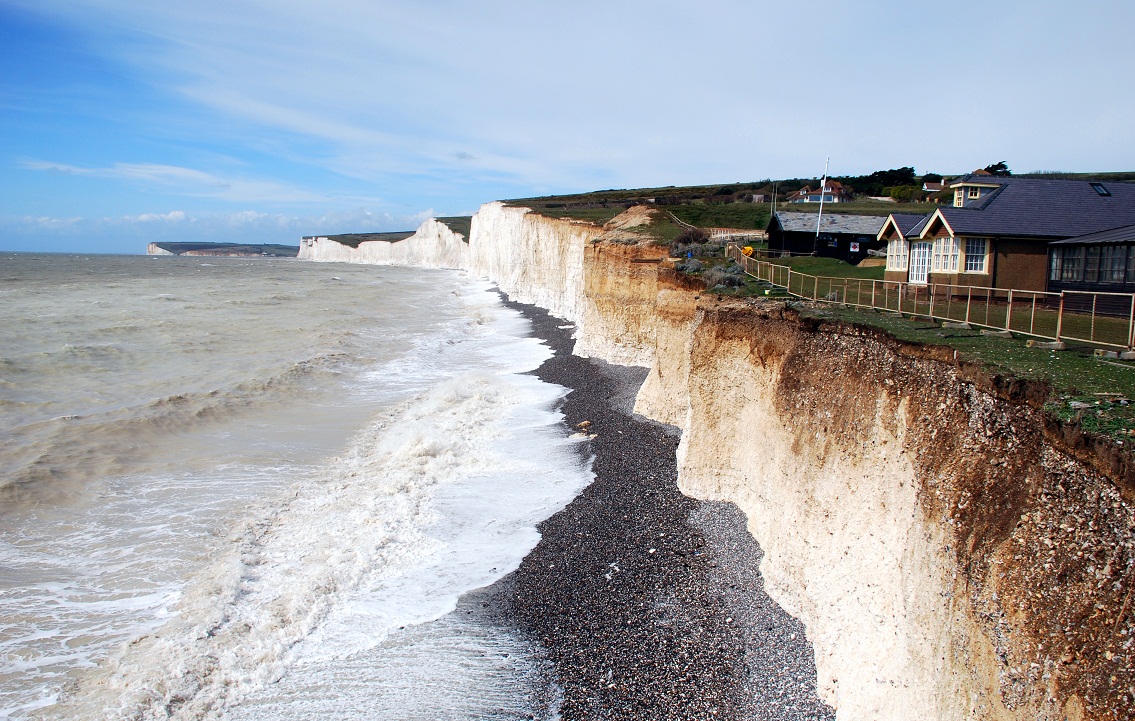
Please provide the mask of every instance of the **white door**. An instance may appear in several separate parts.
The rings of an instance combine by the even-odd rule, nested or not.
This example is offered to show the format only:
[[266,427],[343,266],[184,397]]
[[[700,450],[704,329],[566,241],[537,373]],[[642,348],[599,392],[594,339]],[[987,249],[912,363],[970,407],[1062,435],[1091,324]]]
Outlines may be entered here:
[[930,271],[932,243],[926,242],[918,242],[911,245],[909,264],[909,282],[913,284],[926,284],[928,280],[929,269]]

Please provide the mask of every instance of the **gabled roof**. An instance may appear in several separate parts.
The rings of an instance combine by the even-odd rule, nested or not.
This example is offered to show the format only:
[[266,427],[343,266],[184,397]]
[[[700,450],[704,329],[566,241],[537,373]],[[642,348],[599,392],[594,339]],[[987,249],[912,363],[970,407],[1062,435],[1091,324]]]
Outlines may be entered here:
[[[825,212],[820,221],[820,232],[836,232],[866,234],[877,236],[886,219],[880,216],[864,216]],[[783,230],[792,231],[815,232],[817,223],[817,213],[777,212],[774,217],[779,221]]]
[[[1026,237],[1061,239],[1093,233],[1135,223],[1135,184],[1114,182],[1098,183],[1083,181],[981,176],[978,182],[997,186],[994,191],[964,207],[940,207],[933,215],[941,218],[954,234]],[[1108,194],[1103,196],[1094,186],[1101,186]]]
[[1108,230],[1052,242],[1048,245],[1056,245],[1126,243],[1135,242],[1135,225],[1128,225]]
[[929,216],[921,214],[897,213],[892,213],[886,219],[877,234],[877,238],[881,240],[888,227],[892,228],[897,232],[900,237],[911,237],[912,230],[916,227],[920,227],[920,223]]

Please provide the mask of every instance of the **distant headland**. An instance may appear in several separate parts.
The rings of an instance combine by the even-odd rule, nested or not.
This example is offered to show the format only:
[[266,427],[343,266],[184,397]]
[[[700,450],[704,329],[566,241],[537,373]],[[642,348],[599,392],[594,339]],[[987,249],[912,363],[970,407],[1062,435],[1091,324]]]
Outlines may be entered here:
[[160,242],[147,244],[147,255],[223,256],[221,257],[296,257],[299,252],[299,246],[271,244],[210,243],[201,242]]

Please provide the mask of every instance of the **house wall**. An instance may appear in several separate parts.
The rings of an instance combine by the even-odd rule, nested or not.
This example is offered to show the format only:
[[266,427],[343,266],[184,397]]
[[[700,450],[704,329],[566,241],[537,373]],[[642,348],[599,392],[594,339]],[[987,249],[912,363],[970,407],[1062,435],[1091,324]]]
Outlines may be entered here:
[[994,268],[993,287],[1043,291],[1046,289],[1047,267],[1048,258],[1046,245],[1043,241],[997,238],[993,240],[994,246]]
[[993,287],[993,279],[991,275],[987,273],[965,273],[961,272],[955,273],[931,272],[929,275],[929,283],[934,284],[949,284],[961,286],[988,287]]

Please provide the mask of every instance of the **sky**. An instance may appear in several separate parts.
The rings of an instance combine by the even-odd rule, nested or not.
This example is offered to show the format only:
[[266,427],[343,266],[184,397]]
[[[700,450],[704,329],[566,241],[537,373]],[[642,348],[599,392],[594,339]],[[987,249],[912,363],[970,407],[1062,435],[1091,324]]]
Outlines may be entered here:
[[832,175],[851,175],[910,165],[919,173],[960,173],[1003,160],[1015,171],[1135,171],[1135,43],[1135,4],[1127,0],[929,3],[902,1],[596,2],[381,0],[0,0],[0,250],[140,253],[151,240],[298,244],[301,235],[413,229],[429,216],[468,215],[490,200],[603,189],[723,183],[820,175],[829,156]]

